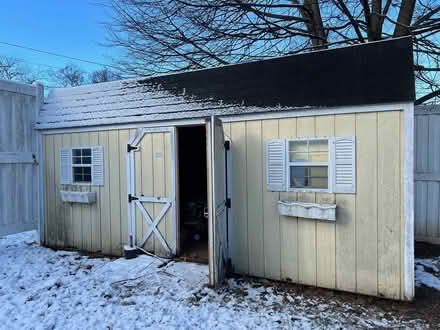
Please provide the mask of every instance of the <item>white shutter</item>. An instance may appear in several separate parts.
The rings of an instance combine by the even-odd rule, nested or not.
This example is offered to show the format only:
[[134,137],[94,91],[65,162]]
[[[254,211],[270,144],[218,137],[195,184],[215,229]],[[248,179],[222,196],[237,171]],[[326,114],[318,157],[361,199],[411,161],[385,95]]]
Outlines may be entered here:
[[94,146],[96,147],[92,147],[92,184],[95,185],[104,185],[104,154],[103,156],[104,151],[102,146]]
[[345,137],[335,137],[333,146],[334,146],[333,154],[334,160],[332,165],[334,169],[333,174],[334,187],[333,192],[338,193],[356,193],[356,145],[354,136],[347,136]]
[[278,139],[276,140],[270,140],[266,141],[266,171],[267,191],[286,191],[286,141],[284,140]]
[[60,151],[60,180],[61,184],[71,184],[72,182],[72,152],[71,148],[62,148]]

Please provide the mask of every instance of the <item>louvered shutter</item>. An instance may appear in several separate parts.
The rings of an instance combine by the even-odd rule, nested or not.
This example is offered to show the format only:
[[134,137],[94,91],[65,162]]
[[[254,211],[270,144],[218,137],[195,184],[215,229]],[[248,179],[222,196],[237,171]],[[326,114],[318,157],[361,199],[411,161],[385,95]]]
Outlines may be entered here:
[[92,184],[95,185],[104,185],[104,154],[103,156],[104,151],[102,146],[94,146],[96,147],[92,147]]
[[334,161],[333,165],[334,169],[334,193],[356,193],[356,166],[355,162],[356,158],[356,145],[354,136],[350,136],[348,137],[334,137]]
[[277,139],[278,140],[270,140],[266,141],[266,171],[267,191],[287,191],[286,182],[286,141]]
[[60,180],[61,184],[71,184],[72,182],[72,152],[70,148],[62,148],[60,151]]

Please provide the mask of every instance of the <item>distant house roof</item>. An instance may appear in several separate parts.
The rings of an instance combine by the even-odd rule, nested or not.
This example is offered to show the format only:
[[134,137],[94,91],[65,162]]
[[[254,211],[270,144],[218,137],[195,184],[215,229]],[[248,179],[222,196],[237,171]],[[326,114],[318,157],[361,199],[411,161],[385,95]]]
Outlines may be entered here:
[[334,49],[318,51],[246,63],[180,73],[169,74],[140,79],[124,80],[69,88],[53,89],[44,103],[37,128],[69,127],[177,119],[206,117],[212,114],[226,115],[337,106],[360,105],[414,101],[415,93],[413,67],[412,40],[407,37]]

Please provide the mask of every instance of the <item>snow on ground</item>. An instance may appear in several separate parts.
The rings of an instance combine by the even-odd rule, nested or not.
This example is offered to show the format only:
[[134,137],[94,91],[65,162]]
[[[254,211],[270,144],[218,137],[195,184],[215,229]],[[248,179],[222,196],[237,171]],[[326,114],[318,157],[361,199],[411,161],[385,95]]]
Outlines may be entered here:
[[392,314],[353,304],[336,302],[330,298],[324,299],[291,294],[267,283],[234,279],[228,280],[228,287],[220,290],[207,288],[208,272],[207,266],[178,262],[172,262],[166,265],[158,258],[143,256],[130,260],[121,259],[89,258],[74,252],[55,251],[41,247],[36,242],[36,232],[27,232],[0,239],[0,329],[142,329],[146,328],[163,329],[175,328],[182,329],[204,328],[209,329],[223,329],[326,328],[347,328],[392,327],[422,328],[426,325],[420,320],[403,320]]
[[416,271],[415,270],[416,285],[421,286],[423,285],[440,291],[440,257],[430,259],[415,259]]

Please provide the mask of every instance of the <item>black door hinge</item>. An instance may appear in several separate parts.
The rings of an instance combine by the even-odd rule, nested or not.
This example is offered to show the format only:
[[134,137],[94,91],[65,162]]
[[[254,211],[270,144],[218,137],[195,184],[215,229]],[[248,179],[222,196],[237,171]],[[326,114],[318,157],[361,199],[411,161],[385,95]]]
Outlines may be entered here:
[[133,150],[138,150],[138,147],[137,146],[133,146],[129,144],[127,144],[127,153],[131,152]]
[[132,201],[139,200],[139,198],[131,195],[132,194],[128,194],[128,202],[131,203]]
[[224,145],[225,150],[230,150],[230,141],[226,141],[225,140]]
[[231,208],[231,199],[229,198],[227,198],[225,202],[226,209],[227,208]]

